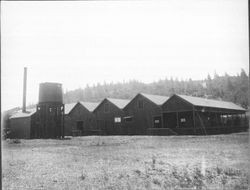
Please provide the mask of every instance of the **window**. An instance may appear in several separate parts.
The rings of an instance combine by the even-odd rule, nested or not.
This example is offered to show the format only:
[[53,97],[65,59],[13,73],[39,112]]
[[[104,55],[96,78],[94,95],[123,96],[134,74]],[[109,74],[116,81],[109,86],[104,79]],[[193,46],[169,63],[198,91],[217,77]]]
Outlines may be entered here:
[[109,105],[110,104],[106,103],[104,105],[104,112],[107,113],[109,112]]
[[181,118],[181,122],[186,122],[186,119],[185,118]]
[[115,123],[121,123],[121,117],[115,117],[114,120]]
[[133,116],[127,116],[129,117],[124,117],[125,122],[132,122],[133,120]]
[[138,107],[139,109],[143,109],[143,100],[138,100]]
[[161,128],[161,116],[154,116],[153,119],[153,127],[156,128]]
[[155,121],[154,119],[154,123],[160,123],[160,120],[156,119]]

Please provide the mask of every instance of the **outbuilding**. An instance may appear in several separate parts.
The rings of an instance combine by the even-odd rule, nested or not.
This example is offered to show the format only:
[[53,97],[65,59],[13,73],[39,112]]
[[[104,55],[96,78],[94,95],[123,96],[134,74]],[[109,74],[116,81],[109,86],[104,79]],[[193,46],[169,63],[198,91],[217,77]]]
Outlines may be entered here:
[[162,106],[163,114],[163,126],[164,128],[172,131],[173,133],[186,135],[187,134],[210,134],[227,133],[240,131],[245,129],[248,127],[245,113],[247,113],[245,109],[231,102],[222,101],[189,96],[183,95],[179,95],[175,94],[166,101]]
[[65,128],[67,132],[67,135],[77,136],[88,135],[96,135],[100,134],[100,130],[97,129],[97,125],[95,115],[93,114],[93,110],[97,107],[99,103],[91,102],[76,102],[78,103],[66,104],[65,107]]
[[126,134],[124,127],[122,118],[124,117],[124,113],[123,109],[130,101],[131,100],[123,99],[105,98],[96,108],[94,111],[95,117],[96,115],[97,124],[97,128],[101,130],[102,130],[103,134],[108,135],[119,135]]
[[10,130],[9,137],[13,139],[29,139],[34,138],[34,135],[36,127],[36,109],[32,109],[24,112],[22,111],[21,110],[13,114],[9,119]]
[[139,93],[134,97],[128,105],[124,108],[124,112],[126,113],[126,117],[125,115],[124,120],[127,130],[128,134],[133,135],[141,135],[152,134],[156,133],[156,129],[158,129],[162,128],[162,110],[161,105],[167,101],[169,97],[165,96],[147,94],[143,93]]

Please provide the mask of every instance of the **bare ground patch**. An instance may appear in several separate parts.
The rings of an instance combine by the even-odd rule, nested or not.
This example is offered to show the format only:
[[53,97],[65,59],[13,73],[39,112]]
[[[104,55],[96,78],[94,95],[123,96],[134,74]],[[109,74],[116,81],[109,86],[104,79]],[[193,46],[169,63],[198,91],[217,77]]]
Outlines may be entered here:
[[223,135],[200,137],[202,136],[174,136],[168,137],[128,136],[100,137],[96,136],[71,138],[70,140],[20,140],[20,143],[11,143],[7,141],[3,141],[3,189],[248,189],[249,166],[248,145],[249,136],[246,132],[240,134]]

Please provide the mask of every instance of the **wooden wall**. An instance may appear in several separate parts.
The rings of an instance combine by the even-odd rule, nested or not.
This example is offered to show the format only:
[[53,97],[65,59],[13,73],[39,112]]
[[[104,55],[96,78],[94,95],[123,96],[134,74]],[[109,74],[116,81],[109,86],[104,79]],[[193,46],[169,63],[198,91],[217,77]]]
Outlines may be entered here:
[[[104,135],[120,135],[124,134],[123,123],[122,119],[124,115],[124,114],[123,110],[119,108],[112,103],[106,99],[96,108],[96,109],[94,112],[97,122],[97,128],[101,130],[102,131]],[[115,123],[114,120],[115,117],[117,117],[121,118],[121,122],[119,123]],[[109,107],[109,111],[107,112],[105,112],[105,105],[106,103]]]
[[193,106],[189,103],[175,95],[173,95],[167,102],[162,105],[162,108],[163,112],[170,112],[187,111],[191,111],[193,110]]
[[[133,120],[130,122],[125,122],[125,124],[129,131],[129,134],[138,135],[146,135],[147,133],[147,129],[150,128],[154,128],[153,117],[157,116],[161,118],[162,112],[162,111],[161,107],[155,104],[140,94],[138,94],[124,109],[126,116],[133,116]],[[139,108],[138,104],[139,100],[143,102],[143,108]]]
[[74,135],[73,133],[77,131],[77,123],[78,121],[82,121],[83,123],[83,130],[82,132],[78,132],[78,135],[88,135],[92,133],[97,133],[97,125],[95,115],[84,107],[82,104],[78,103],[69,114],[65,115],[65,125],[64,123],[65,129],[65,135],[68,136]]
[[10,129],[11,133],[10,134],[10,138],[15,139],[30,139],[31,137],[30,133],[31,129],[31,116],[27,117],[14,118],[10,119]]

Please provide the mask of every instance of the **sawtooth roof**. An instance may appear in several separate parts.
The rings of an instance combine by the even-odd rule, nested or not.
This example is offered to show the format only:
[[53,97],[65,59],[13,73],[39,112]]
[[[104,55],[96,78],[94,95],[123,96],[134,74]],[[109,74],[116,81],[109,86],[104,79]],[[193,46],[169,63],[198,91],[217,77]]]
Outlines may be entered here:
[[77,103],[67,103],[69,104],[65,104],[64,107],[64,114],[69,114],[75,106]]
[[189,96],[185,95],[176,95],[183,99],[195,106],[209,107],[214,108],[220,108],[234,110],[238,110],[245,111],[245,109],[240,106],[235,104],[231,102],[216,100],[209,99],[198,97]]
[[148,99],[154,103],[158,105],[161,105],[166,102],[166,101],[170,98],[166,96],[154,95],[142,93],[140,93],[140,94]]
[[110,98],[106,98],[106,99],[118,107],[118,108],[123,109],[130,101],[131,100],[125,99],[118,99]]
[[85,108],[91,112],[93,112],[95,108],[99,105],[99,103],[93,102],[84,102],[80,101],[82,102],[78,102],[85,107]]

